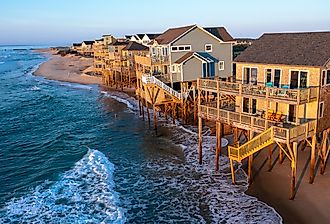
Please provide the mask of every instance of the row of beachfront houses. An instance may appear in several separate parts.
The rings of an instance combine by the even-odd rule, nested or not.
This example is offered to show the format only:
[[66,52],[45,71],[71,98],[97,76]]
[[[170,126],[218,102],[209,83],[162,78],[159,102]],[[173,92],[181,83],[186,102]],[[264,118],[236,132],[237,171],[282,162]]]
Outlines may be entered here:
[[[221,137],[223,133],[234,132],[234,144],[227,149],[230,161],[241,161],[247,159],[249,178],[252,179],[252,163],[254,154],[264,148],[276,146],[280,155],[280,162],[285,156],[291,161],[291,199],[295,194],[298,146],[309,148],[311,153],[310,166],[310,183],[314,181],[316,160],[320,159],[321,173],[324,172],[329,150],[330,106],[329,94],[330,88],[330,32],[282,33],[274,33],[264,34],[253,42],[247,39],[245,45],[251,45],[233,60],[233,47],[237,42],[224,27],[203,27],[195,25],[181,27],[171,28],[160,34],[139,34],[116,38],[110,35],[106,35],[90,44],[89,51],[94,57],[95,72],[103,76],[104,85],[120,88],[135,87],[140,107],[141,117],[145,115],[145,107],[150,122],[149,108],[153,109],[155,130],[157,126],[157,112],[162,112],[165,116],[180,119],[184,123],[198,123],[199,131],[199,144],[198,157],[201,164],[203,159],[202,140],[202,124],[206,120],[215,122],[217,141],[215,159],[216,169],[219,168],[219,156],[221,152]],[[232,164],[233,183],[235,181],[235,172]],[[81,48],[86,48],[87,43],[82,43]],[[245,135],[245,141],[240,137]]]

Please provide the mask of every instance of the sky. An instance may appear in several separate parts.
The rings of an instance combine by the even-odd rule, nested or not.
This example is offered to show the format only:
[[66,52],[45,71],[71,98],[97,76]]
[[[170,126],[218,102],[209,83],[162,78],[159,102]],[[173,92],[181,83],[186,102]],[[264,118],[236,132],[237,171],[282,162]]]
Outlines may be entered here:
[[266,32],[285,32],[330,30],[330,0],[233,0],[161,0],[82,0],[1,0],[0,7],[0,45],[17,45],[21,44],[38,45],[66,45],[84,40],[92,40],[98,38],[104,34],[112,34],[118,37],[128,34],[141,33],[158,33],[163,32],[170,27],[175,27],[194,24],[202,26],[225,26],[230,34],[234,37],[250,37],[255,38]]

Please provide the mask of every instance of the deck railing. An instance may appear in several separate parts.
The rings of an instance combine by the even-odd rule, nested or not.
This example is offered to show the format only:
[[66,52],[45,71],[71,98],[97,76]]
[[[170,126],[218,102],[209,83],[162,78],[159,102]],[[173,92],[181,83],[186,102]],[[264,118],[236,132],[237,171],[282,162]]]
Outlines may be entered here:
[[210,106],[203,105],[199,105],[199,111],[200,115],[208,119],[215,120],[220,120],[223,122],[236,126],[240,125],[245,127],[248,129],[252,129],[258,132],[262,132],[267,129],[273,126],[274,128],[274,137],[279,140],[284,141],[288,139],[291,141],[296,139],[300,139],[304,137],[310,136],[315,131],[316,125],[316,120],[311,120],[299,125],[287,128],[276,126],[280,123],[272,121],[256,116],[248,114],[232,111],[222,109],[218,109]]
[[242,95],[246,95],[258,97],[263,98],[268,98],[271,100],[278,100],[287,101],[288,103],[299,104],[311,102],[317,100],[318,93],[319,89],[318,87],[311,87],[296,89],[283,88],[267,87],[263,85],[258,85],[246,84],[234,82],[227,82],[219,80],[205,79],[198,79],[198,89],[205,90],[213,92],[221,92],[225,94]]
[[142,78],[142,82],[144,82],[146,84],[154,84],[156,85],[167,92],[175,97],[180,100],[182,99],[182,97],[181,93],[178,92],[167,85],[155,77],[153,76],[147,75],[143,75]]

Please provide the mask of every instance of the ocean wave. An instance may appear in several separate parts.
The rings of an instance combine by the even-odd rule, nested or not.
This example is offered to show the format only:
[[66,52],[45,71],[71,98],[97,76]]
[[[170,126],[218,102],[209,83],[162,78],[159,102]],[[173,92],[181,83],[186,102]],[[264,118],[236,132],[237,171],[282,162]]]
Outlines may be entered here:
[[[211,130],[206,127],[203,130],[203,165],[201,166],[197,160],[197,143],[198,141],[197,128],[193,126],[182,125],[177,119],[175,125],[166,123],[164,117],[158,117],[159,125],[166,126],[172,130],[172,135],[170,140],[181,148],[185,156],[185,163],[181,165],[168,162],[159,164],[152,162],[144,165],[143,169],[150,170],[149,172],[157,171],[157,185],[154,185],[153,180],[149,180],[144,177],[136,181],[135,187],[144,192],[151,192],[149,197],[153,197],[151,189],[156,190],[162,186],[168,186],[161,190],[164,197],[164,202],[156,205],[157,210],[159,207],[157,222],[163,222],[162,217],[171,217],[172,221],[183,222],[189,220],[193,223],[207,223],[209,219],[214,223],[283,223],[282,218],[273,208],[251,196],[244,193],[248,188],[247,176],[239,163],[235,163],[236,181],[236,185],[231,185],[231,176],[229,160],[226,156],[220,156],[220,172],[214,172],[214,161],[216,140],[215,136],[211,136]],[[136,210],[142,212],[148,204],[141,201],[136,202],[136,198],[128,198],[125,198],[125,204],[127,211]],[[130,105],[135,105],[133,109],[137,110],[137,105],[132,102],[132,98],[127,95],[123,94],[119,96],[112,97],[113,93],[108,93],[109,96],[118,101]],[[167,194],[170,199],[173,192],[180,192],[180,203],[166,201]],[[139,216],[141,222],[148,222],[153,217],[148,217],[147,212]],[[132,212],[128,212],[127,216],[128,220],[136,220],[137,213]],[[175,175],[170,179],[166,179],[162,173],[165,174],[175,169]],[[195,194],[200,196],[203,200],[196,201],[190,196]],[[129,189],[125,184],[125,190],[129,192],[134,189]],[[194,178],[195,175],[200,178]],[[168,182],[174,182],[170,185]]]
[[128,108],[134,111],[136,111],[138,108],[138,106],[136,102],[135,98],[131,97],[124,93],[116,92],[111,92],[101,91],[101,92],[104,96],[109,97],[117,101],[118,102],[125,104]]
[[119,197],[118,193],[114,191],[113,172],[114,168],[113,164],[106,158],[104,154],[96,150],[89,150],[87,154],[79,161],[75,165],[72,169],[64,173],[62,177],[56,182],[51,184],[47,182],[37,188],[30,194],[18,199],[13,199],[9,202],[7,202],[4,208],[0,209],[0,223],[94,223],[125,223],[124,210],[119,207]]
[[71,83],[58,81],[54,81],[54,82],[58,82],[61,86],[64,86],[76,89],[80,89],[91,90],[95,87],[92,86],[80,84]]
[[6,62],[0,61],[0,64],[4,64]]

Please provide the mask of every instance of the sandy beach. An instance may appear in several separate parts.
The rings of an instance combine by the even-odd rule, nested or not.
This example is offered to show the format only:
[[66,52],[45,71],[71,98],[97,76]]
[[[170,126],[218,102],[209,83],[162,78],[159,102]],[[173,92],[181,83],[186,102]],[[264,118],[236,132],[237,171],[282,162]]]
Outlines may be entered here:
[[330,181],[330,176],[327,168],[324,175],[320,175],[318,170],[313,184],[309,184],[309,167],[310,149],[308,147],[303,151],[299,150],[298,153],[297,176],[297,188],[295,200],[289,200],[291,173],[290,163],[288,159],[284,160],[283,164],[279,164],[278,159],[278,149],[274,152],[272,164],[273,169],[269,173],[268,170],[269,164],[267,159],[268,149],[263,150],[254,158],[254,180],[247,193],[258,198],[260,200],[275,208],[283,218],[283,223],[312,224],[310,223],[324,224],[329,223],[330,217],[329,209],[330,201],[330,189],[328,184]]
[[36,52],[42,53],[51,56],[49,60],[41,65],[34,73],[33,75],[42,76],[48,79],[62,81],[77,83],[84,84],[101,84],[102,82],[101,77],[91,76],[85,73],[90,70],[93,65],[93,58],[86,58],[73,55],[67,55],[63,57],[59,55],[56,55],[54,51],[47,49],[42,50],[36,50]]

